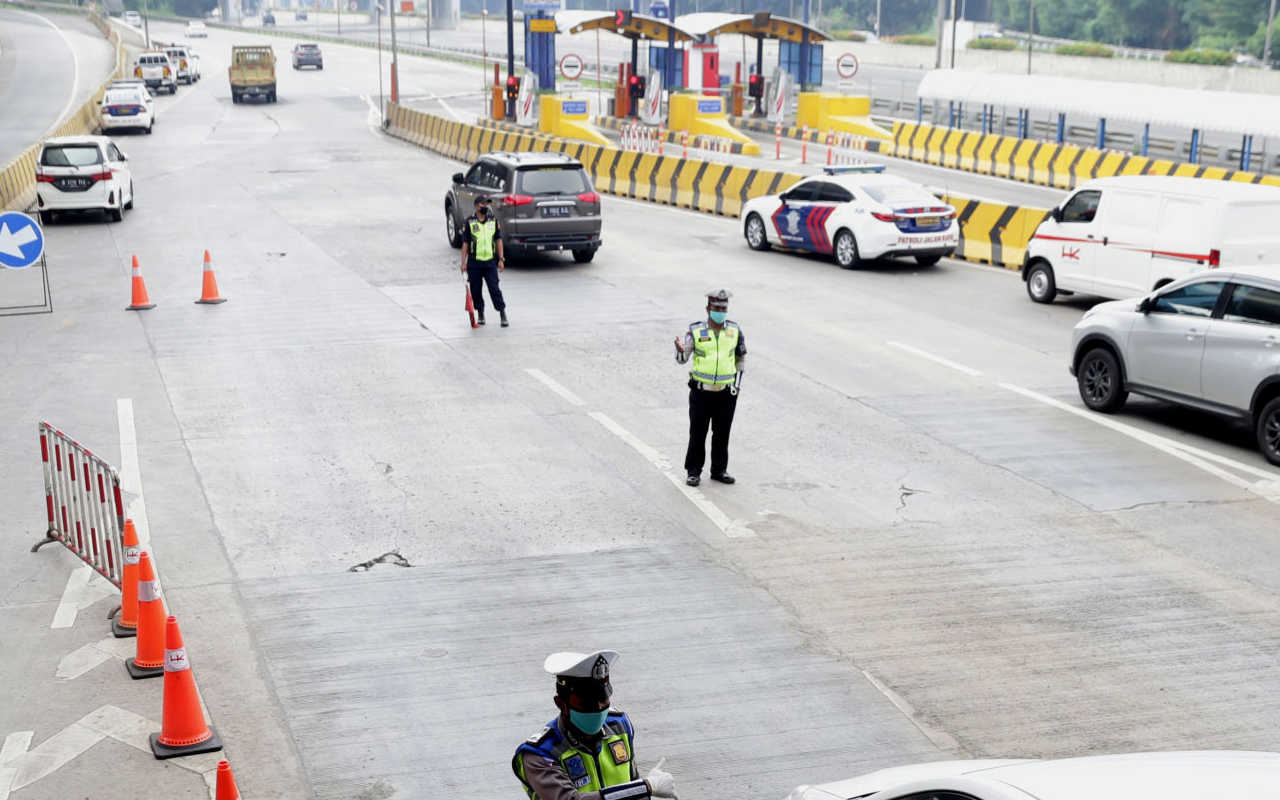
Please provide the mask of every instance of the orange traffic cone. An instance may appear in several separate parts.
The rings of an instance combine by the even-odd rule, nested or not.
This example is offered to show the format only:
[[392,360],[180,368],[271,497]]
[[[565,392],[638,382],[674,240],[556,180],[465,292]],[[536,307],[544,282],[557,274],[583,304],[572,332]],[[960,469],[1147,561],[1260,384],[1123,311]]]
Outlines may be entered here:
[[208,250],[204,250],[202,297],[195,302],[199,304],[217,304],[226,302],[226,298],[220,297],[211,263],[211,258]]
[[229,762],[224,760],[219,762],[217,766],[217,775],[215,800],[241,800]]
[[135,254],[132,259],[132,303],[126,310],[144,310],[152,308],[156,305],[151,303],[141,273],[138,259]]
[[158,760],[221,750],[222,742],[214,730],[206,723],[199,696],[176,618],[170,615],[165,622],[164,683],[162,722],[162,731],[158,734],[152,734],[149,739],[152,751]]
[[138,621],[138,567],[141,550],[133,521],[129,518],[125,523],[123,537],[124,559],[122,583],[122,597],[120,613],[112,622],[112,631],[116,638],[136,637]]
[[137,591],[138,619],[135,657],[125,661],[126,669],[132,678],[139,679],[161,676],[164,671],[165,612],[159,584],[148,553],[142,552],[139,557]]

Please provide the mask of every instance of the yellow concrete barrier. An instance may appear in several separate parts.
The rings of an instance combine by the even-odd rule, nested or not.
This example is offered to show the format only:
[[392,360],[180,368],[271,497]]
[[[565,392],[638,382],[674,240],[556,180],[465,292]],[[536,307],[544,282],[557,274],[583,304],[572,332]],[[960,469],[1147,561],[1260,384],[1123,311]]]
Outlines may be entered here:
[[557,95],[548,94],[540,97],[538,128],[540,132],[565,138],[584,140],[604,147],[610,144],[609,140],[589,121],[587,100],[567,98]]
[[760,146],[731,125],[728,121],[722,98],[688,94],[671,94],[669,102],[669,123],[672,130],[687,131],[691,137],[701,135],[719,137],[730,141],[741,146],[740,152],[747,155],[760,155]]
[[821,131],[837,131],[877,139],[888,140],[892,138],[891,133],[877,125],[870,119],[871,97],[815,92],[801,92],[799,96],[796,124]]

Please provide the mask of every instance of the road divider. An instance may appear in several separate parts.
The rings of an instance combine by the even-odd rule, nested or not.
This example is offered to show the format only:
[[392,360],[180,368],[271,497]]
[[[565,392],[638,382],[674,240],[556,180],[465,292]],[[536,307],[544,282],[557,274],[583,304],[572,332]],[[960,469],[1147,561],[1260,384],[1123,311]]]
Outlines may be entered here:
[[[396,104],[388,105],[386,130],[389,134],[452,159],[471,161],[486,153],[497,151],[561,152],[581,160],[599,192],[737,218],[746,200],[780,192],[805,177],[801,174],[709,160],[636,152],[543,134],[502,122],[483,120],[475,124],[460,122]],[[1015,269],[1020,267],[1031,235],[1048,213],[1046,209],[1023,207],[954,195],[939,195],[956,208],[962,237],[955,257]]]

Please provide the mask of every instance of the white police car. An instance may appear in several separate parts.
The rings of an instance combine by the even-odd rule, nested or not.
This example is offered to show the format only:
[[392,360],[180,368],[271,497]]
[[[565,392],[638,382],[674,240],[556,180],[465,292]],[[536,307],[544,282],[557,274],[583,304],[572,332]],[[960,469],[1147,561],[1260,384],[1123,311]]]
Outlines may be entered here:
[[842,268],[856,268],[860,261],[893,256],[913,256],[921,266],[933,265],[959,247],[959,229],[955,208],[941,201],[924,187],[886,173],[882,166],[826,167],[824,174],[803,179],[781,194],[756,197],[745,204],[741,213],[744,235],[750,248],[763,251],[772,247],[832,255]]

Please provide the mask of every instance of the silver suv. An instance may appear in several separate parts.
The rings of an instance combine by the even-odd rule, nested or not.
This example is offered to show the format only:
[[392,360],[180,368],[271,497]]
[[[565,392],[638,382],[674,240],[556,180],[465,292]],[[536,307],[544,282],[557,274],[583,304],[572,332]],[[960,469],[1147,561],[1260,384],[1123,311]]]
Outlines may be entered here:
[[475,197],[482,193],[493,197],[492,205],[502,231],[505,254],[509,259],[549,252],[570,251],[577,263],[590,262],[601,243],[601,202],[581,162],[569,156],[557,153],[493,152],[482,157],[464,173],[455,174],[445,200],[446,233],[450,244],[456,248],[462,244],[462,224],[474,211]]
[[1088,311],[1074,329],[1070,371],[1077,379],[1081,399],[1091,410],[1116,412],[1133,392],[1248,422],[1253,427],[1261,453],[1273,464],[1280,464],[1280,267],[1205,271],[1168,285],[1145,297],[1101,303]]

